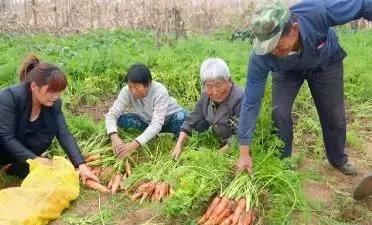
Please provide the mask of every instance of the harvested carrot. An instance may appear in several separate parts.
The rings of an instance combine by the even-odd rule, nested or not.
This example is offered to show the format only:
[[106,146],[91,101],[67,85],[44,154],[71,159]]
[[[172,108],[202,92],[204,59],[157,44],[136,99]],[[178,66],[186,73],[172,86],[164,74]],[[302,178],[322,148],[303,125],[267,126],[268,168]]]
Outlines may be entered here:
[[238,202],[238,204],[236,209],[234,213],[234,215],[232,221],[232,225],[236,225],[238,223],[240,215],[241,215],[244,210],[245,212],[246,204],[246,200],[243,198],[241,198]]
[[109,190],[106,187],[95,181],[90,179],[88,179],[85,184],[88,188],[99,191],[99,192],[107,194],[108,192],[109,194]]
[[140,201],[140,204],[142,204],[144,200],[150,196],[152,196],[150,195],[154,192],[152,191],[147,191],[149,192],[145,192],[142,197]]
[[156,187],[154,192],[151,196],[151,201],[156,201]]
[[114,194],[116,193],[122,180],[122,175],[120,174],[118,174],[114,176],[112,186],[111,193]]
[[215,224],[219,224],[225,219],[231,215],[232,215],[232,211],[233,212],[231,208],[230,207],[226,207],[223,212],[219,215],[218,216],[216,219]]
[[171,190],[170,185],[171,184],[166,184],[166,190],[165,195],[168,196],[170,192],[170,188]]
[[100,155],[96,154],[98,155],[90,155],[85,158],[85,160],[87,163],[90,162],[95,161],[100,159]]
[[156,187],[154,193],[154,197],[155,201],[160,201],[160,194],[162,185],[160,182],[156,184]]
[[244,221],[246,216],[246,212],[244,211],[243,211],[239,218],[238,225],[244,225]]
[[234,200],[230,200],[227,207],[224,210],[217,218],[216,221],[217,224],[219,224],[225,219],[231,215],[233,216],[233,213],[237,206],[237,204]]
[[165,183],[161,183],[159,197],[159,201],[160,201],[165,197],[167,190],[167,184]]
[[153,182],[148,182],[143,184],[137,189],[140,191],[147,191],[151,190],[151,191],[155,190],[156,184]]
[[248,211],[245,217],[243,225],[250,225],[251,223],[252,215],[252,211],[250,211],[252,210]]
[[93,174],[97,176],[100,176],[102,170],[101,167],[96,167],[98,168],[94,168],[92,171]]
[[104,169],[103,167],[101,174],[100,173],[100,178],[101,178],[106,181],[107,181],[112,178],[112,176],[114,173],[114,168],[110,167],[105,167]]
[[220,203],[221,199],[221,198],[217,196],[217,197],[214,198],[214,199],[208,208],[206,212],[198,222],[198,224],[203,224],[207,221],[214,210],[219,203]]
[[212,214],[208,220],[215,221],[218,217],[225,209],[227,206],[228,208],[229,200],[225,197],[223,197],[220,202],[216,207]]
[[257,218],[258,214],[257,210],[254,209],[250,211],[251,213],[251,220],[250,224],[254,225],[257,221]]
[[143,196],[143,192],[137,192],[132,196],[132,200],[135,200]]
[[125,162],[125,165],[126,171],[129,177],[130,175],[131,177],[132,172],[130,162],[129,164],[128,158]]
[[111,189],[112,187],[113,181],[114,183],[114,178],[110,179],[110,180],[108,184],[108,189]]
[[224,220],[219,224],[222,225],[231,225],[232,223],[233,214],[232,214],[228,217],[224,219],[226,220]]

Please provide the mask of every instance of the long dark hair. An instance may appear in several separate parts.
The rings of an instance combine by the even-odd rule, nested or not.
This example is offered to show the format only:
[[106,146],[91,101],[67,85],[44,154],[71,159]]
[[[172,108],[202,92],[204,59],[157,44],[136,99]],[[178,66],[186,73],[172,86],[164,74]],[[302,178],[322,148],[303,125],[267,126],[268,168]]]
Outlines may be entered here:
[[35,82],[38,87],[48,85],[48,91],[53,92],[60,92],[66,89],[67,83],[67,79],[63,71],[61,71],[59,67],[48,63],[41,62],[37,56],[31,54],[26,57],[23,63],[20,68],[19,73],[19,77],[20,81],[28,83]]

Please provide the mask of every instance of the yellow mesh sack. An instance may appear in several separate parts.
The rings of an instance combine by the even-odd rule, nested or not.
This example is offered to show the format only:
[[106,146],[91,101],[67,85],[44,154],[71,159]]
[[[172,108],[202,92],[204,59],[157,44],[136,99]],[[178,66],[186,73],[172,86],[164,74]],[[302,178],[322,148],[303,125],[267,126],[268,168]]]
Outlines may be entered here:
[[71,201],[77,199],[79,192],[79,176],[70,162],[65,158],[56,156],[53,160],[53,166],[47,166],[35,160],[29,160],[30,170],[30,174],[25,178],[20,187],[8,188],[0,191],[0,225],[42,225],[47,224],[52,220],[58,218],[63,210],[69,207]]

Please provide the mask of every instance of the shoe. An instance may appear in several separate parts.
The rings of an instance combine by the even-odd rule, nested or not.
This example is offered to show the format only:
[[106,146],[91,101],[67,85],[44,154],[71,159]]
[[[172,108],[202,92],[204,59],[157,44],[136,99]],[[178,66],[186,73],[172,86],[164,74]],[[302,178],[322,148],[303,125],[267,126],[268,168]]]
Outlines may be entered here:
[[356,167],[353,164],[349,163],[345,163],[344,165],[336,167],[335,168],[345,175],[356,175],[357,173]]
[[370,174],[365,175],[355,190],[353,194],[353,198],[356,200],[361,200],[367,197],[372,194],[372,173],[368,173]]

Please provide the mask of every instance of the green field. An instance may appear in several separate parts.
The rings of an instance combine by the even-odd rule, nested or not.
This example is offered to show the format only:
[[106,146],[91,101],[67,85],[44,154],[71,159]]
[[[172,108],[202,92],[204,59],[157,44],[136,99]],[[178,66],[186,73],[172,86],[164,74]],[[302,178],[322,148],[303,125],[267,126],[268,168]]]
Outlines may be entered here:
[[[103,114],[107,111],[123,84],[123,74],[131,64],[138,62],[148,65],[151,69],[154,79],[166,85],[171,95],[184,107],[191,111],[200,93],[199,70],[201,62],[208,57],[220,57],[228,63],[234,81],[244,88],[250,46],[249,42],[240,40],[230,41],[230,33],[217,33],[208,36],[192,35],[186,39],[157,48],[153,33],[148,31],[99,31],[77,36],[59,37],[44,35],[22,35],[0,34],[0,87],[5,87],[18,82],[17,70],[24,57],[29,53],[37,54],[44,60],[58,65],[68,74],[69,84],[63,96],[65,113],[71,130],[76,136],[83,151],[90,137],[104,134]],[[358,176],[346,177],[333,170],[326,161],[319,122],[308,88],[304,85],[296,101],[293,114],[295,121],[295,155],[290,159],[280,161],[275,155],[281,144],[273,134],[270,112],[271,90],[268,84],[253,146],[253,156],[255,160],[255,171],[280,174],[284,171],[281,178],[269,184],[260,194],[258,207],[261,212],[259,224],[330,224],[372,224],[371,201],[355,202],[350,195],[360,179],[369,169],[372,162],[372,88],[372,32],[362,31],[355,33],[343,30],[340,33],[340,42],[349,55],[344,62],[345,68],[344,78],[348,126],[347,147],[350,158],[356,165],[359,170]],[[189,140],[187,145],[191,152],[182,161],[186,166],[160,177],[175,186],[175,194],[163,203],[140,203],[131,201],[128,192],[122,192],[114,196],[107,196],[82,188],[80,197],[54,224],[195,224],[214,196],[227,187],[234,177],[233,164],[237,156],[237,147],[230,154],[222,155],[217,152],[216,139],[208,132],[204,134],[195,135]],[[169,135],[161,135],[140,150],[133,158],[134,174],[147,173],[146,168],[155,168],[154,161],[167,162],[171,150],[175,142]],[[18,182],[12,178],[0,175],[0,188]],[[56,143],[50,150],[53,155],[64,155]],[[185,170],[191,166],[198,167],[206,166],[208,172]],[[124,131],[123,136],[126,141],[136,133]],[[104,149],[109,145],[108,140],[96,147]],[[208,173],[218,175],[220,179],[212,179]],[[226,171],[219,169],[219,165],[225,165]],[[148,176],[157,176],[148,169]]]

